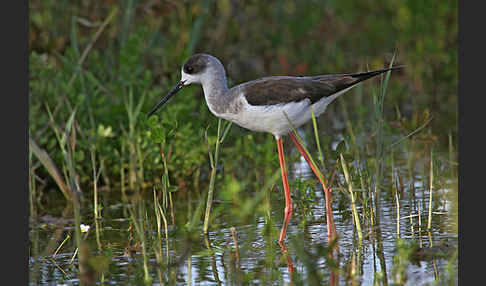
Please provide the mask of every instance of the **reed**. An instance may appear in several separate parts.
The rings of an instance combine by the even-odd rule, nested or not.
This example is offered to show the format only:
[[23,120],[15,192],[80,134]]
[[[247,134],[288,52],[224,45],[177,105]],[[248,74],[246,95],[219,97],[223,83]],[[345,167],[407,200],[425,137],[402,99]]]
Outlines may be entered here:
[[[384,103],[387,92],[388,84],[391,73],[391,70],[390,70],[381,75],[381,81],[380,92],[373,90],[373,100],[375,115],[375,126],[377,134],[376,139],[376,153],[375,158],[376,162],[375,169],[375,183],[374,187],[375,199],[375,209],[378,214],[379,210],[380,195],[381,191],[380,184],[382,179],[384,166],[383,157],[384,159],[384,124],[385,120],[384,115]],[[395,59],[396,54],[394,54],[389,65],[390,69],[392,67]]]
[[137,104],[135,103],[133,93],[133,87],[129,87],[127,93],[129,94],[124,96],[124,105],[128,119],[128,132],[122,125],[122,129],[125,140],[124,141],[128,146],[129,167],[128,174],[128,181],[130,189],[135,189],[137,180],[141,186],[143,180],[143,161],[140,152],[140,148],[136,130],[136,126],[138,122],[142,107],[146,97],[146,93],[142,93]]
[[33,163],[32,158],[33,153],[30,147],[29,149],[29,156],[28,154],[29,162],[29,204],[30,210],[29,215],[34,218],[36,218],[37,217],[35,205],[36,205],[36,197],[37,197],[36,193],[36,189],[35,176]]
[[161,219],[163,220],[165,236],[166,244],[166,255],[167,263],[169,263],[169,246],[168,225],[167,220],[164,209],[160,204],[157,198],[156,192],[154,188],[154,211],[156,215],[157,233],[159,251],[158,262],[160,265],[162,262],[162,249],[161,244],[160,244],[162,239],[161,232]]
[[[157,234],[157,239],[155,239],[154,244],[154,251],[156,259],[158,265],[161,266],[163,265],[162,242],[161,229],[161,210],[159,209],[160,205],[157,199],[156,191],[155,188],[153,192],[154,202],[154,212],[156,216]],[[162,279],[162,271],[161,267],[157,267],[157,269],[156,269],[160,284],[163,280]],[[167,246],[167,264],[169,263],[168,248]],[[167,224],[164,215],[164,226],[168,225]],[[166,242],[168,245],[168,237],[166,237]]]
[[147,231],[146,227],[146,223],[148,223],[147,215],[143,201],[138,198],[137,197],[137,201],[132,205],[128,207],[128,211],[129,211],[132,224],[133,225],[142,249],[143,266],[144,276],[144,283],[148,285],[152,283],[152,278],[149,274],[148,266],[147,247],[147,240],[146,235]]
[[[82,194],[79,185],[77,172],[75,170],[76,136],[76,130],[74,127],[74,123],[76,112],[76,108],[71,112],[70,116],[65,125],[64,132],[60,132],[54,122],[54,118],[47,103],[46,106],[52,124],[52,128],[56,136],[58,144],[61,150],[64,164],[63,168],[65,180],[69,186],[70,201],[74,210],[74,217],[75,221],[74,228],[75,236],[74,234],[76,249],[83,249],[80,226],[81,218],[81,213],[80,213]],[[79,275],[83,276],[85,271],[84,267],[85,263],[78,263]]]
[[350,177],[345,160],[341,152],[340,154],[340,158],[341,164],[345,178],[348,188],[349,195],[351,199],[352,214],[353,214],[355,228],[356,228],[359,240],[359,244],[361,244],[363,239],[363,236],[360,221],[358,212],[356,206],[356,201],[353,188],[353,184],[350,178]]
[[398,193],[399,188],[398,185],[398,170],[395,169],[394,153],[392,148],[390,158],[391,156],[391,173],[392,191],[392,195],[394,196],[396,207],[396,230],[398,238],[400,238],[400,203]]
[[397,235],[400,239],[400,203],[398,195],[398,191],[396,191],[394,195],[395,196],[396,206],[396,227]]
[[187,279],[187,285],[190,286],[192,285],[192,256],[190,255],[188,256],[187,265],[187,274],[188,272]]
[[96,154],[94,148],[90,148],[92,166],[93,174],[93,190],[94,188],[93,195],[93,205],[94,217],[97,221],[100,217],[98,202],[98,181],[101,173],[101,169],[100,167],[97,171],[96,164]]
[[433,152],[431,149],[430,158],[430,173],[429,178],[430,182],[429,195],[428,216],[427,229],[429,230],[431,229],[432,217],[432,211],[433,207],[432,203],[433,199],[433,182],[434,178],[433,167]]
[[66,237],[61,243],[52,255],[52,259],[55,259],[55,257],[61,248],[65,243],[66,241],[70,239],[71,235],[70,237],[70,234],[67,234]]
[[421,204],[419,203],[417,204],[418,210],[418,231],[419,247],[422,247],[422,224],[421,215],[422,217]]
[[237,232],[235,227],[231,227],[230,229],[232,237],[232,239],[234,246],[236,250],[236,262],[239,267],[240,264],[240,253],[238,241],[237,236]]
[[325,171],[325,167],[323,154],[322,152],[319,138],[318,133],[316,118],[314,112],[312,105],[310,109],[311,110],[311,114],[313,126],[313,128],[315,139],[316,142],[319,155],[319,160],[324,171]]
[[216,177],[216,173],[220,150],[222,144],[231,127],[232,123],[227,121],[223,122],[222,118],[218,118],[218,123],[214,154],[211,153],[208,139],[207,134],[207,128],[205,135],[208,146],[208,150],[210,161],[211,171],[209,187],[207,197],[206,209],[205,214],[203,230],[206,235],[208,233],[210,214],[213,200],[214,192],[214,188]]
[[448,146],[449,158],[450,172],[450,176],[451,178],[455,178],[456,177],[455,170],[455,164],[456,166],[455,157],[454,146],[452,137],[452,133],[449,129],[448,138]]

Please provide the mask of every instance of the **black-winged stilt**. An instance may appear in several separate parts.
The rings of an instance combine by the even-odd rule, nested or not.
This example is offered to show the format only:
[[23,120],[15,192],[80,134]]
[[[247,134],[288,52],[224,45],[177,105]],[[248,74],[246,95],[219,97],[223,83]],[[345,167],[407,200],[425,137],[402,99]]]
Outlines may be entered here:
[[367,72],[348,74],[337,74],[295,77],[291,76],[270,76],[243,83],[228,89],[225,70],[221,62],[215,57],[208,54],[194,54],[182,66],[180,82],[149,112],[149,117],[170,98],[185,86],[196,83],[202,85],[206,102],[211,112],[216,116],[235,123],[244,128],[254,131],[267,132],[273,134],[277,142],[286,205],[284,222],[280,234],[279,243],[283,242],[292,212],[292,204],[285,163],[282,140],[282,136],[289,135],[296,146],[322,184],[325,192],[326,202],[326,213],[329,233],[331,232],[330,223],[332,224],[332,210],[330,204],[331,195],[323,180],[318,174],[316,168],[292,132],[292,127],[297,128],[311,119],[311,106],[316,117],[323,113],[331,102],[360,82],[392,69],[401,67],[393,67]]

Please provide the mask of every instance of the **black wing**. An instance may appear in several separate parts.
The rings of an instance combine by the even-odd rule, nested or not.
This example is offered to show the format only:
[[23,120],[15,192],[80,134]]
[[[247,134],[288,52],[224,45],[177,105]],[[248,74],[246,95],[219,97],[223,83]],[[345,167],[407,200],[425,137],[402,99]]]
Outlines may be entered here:
[[400,68],[400,66],[368,72],[351,74],[344,74],[324,75],[300,77],[280,76],[267,77],[248,82],[241,85],[242,90],[248,103],[252,105],[271,105],[292,102],[296,102],[308,99],[314,103],[325,97],[330,96],[338,92],[365,80],[392,69]]

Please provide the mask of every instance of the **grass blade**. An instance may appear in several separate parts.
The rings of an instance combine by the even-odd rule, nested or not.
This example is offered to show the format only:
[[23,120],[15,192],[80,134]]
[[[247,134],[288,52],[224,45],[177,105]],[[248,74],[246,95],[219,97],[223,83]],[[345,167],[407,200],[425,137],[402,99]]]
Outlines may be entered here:
[[57,168],[55,164],[46,151],[40,148],[33,139],[29,137],[29,143],[30,149],[43,165],[54,180],[67,200],[70,201],[74,198],[68,185],[64,181]]

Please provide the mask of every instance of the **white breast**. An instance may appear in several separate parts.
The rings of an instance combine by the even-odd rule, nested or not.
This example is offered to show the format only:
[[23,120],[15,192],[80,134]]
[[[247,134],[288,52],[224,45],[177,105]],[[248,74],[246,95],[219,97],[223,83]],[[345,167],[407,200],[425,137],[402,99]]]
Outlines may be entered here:
[[272,133],[277,138],[287,134],[292,130],[288,120],[290,120],[295,128],[300,126],[310,119],[310,111],[309,113],[310,100],[305,100],[297,102],[286,103],[268,106],[258,106],[250,105],[242,95],[239,98],[241,106],[237,113],[232,113],[218,114],[218,116],[235,123],[242,127],[253,131],[266,132]]

